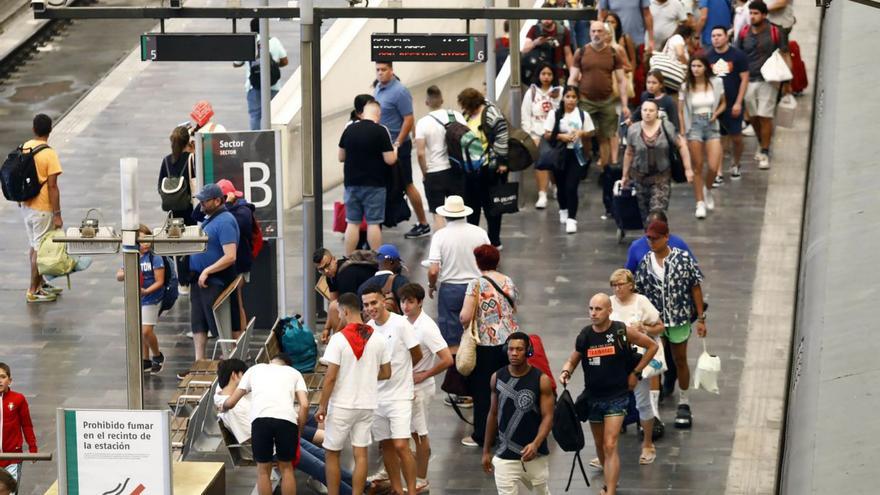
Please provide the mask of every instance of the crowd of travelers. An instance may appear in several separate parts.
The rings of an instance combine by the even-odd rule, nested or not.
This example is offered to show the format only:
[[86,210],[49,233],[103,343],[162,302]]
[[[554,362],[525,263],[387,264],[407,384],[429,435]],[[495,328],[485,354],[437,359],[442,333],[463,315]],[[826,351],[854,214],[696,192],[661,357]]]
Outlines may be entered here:
[[[529,84],[522,101],[522,129],[515,129],[496,105],[475,88],[461,89],[452,108],[437,85],[426,89],[424,117],[415,121],[412,95],[388,62],[377,62],[372,94],[356,95],[350,121],[340,136],[338,152],[344,175],[344,252],[340,257],[323,247],[312,254],[313,265],[325,284],[329,315],[319,337],[327,370],[318,407],[310,410],[305,381],[286,353],[253,367],[236,358],[220,362],[215,404],[224,423],[239,443],[252,442],[260,495],[271,494],[273,465],[280,471],[282,494],[296,493],[295,468],[308,474],[312,488],[325,493],[359,494],[383,485],[397,494],[427,492],[431,453],[428,410],[441,378],[446,403],[465,419],[461,409],[472,409],[472,432],[460,440],[463,446],[482,450],[482,468],[493,475],[499,493],[517,493],[522,483],[537,493],[549,493],[548,437],[555,424],[557,380],[566,386],[580,364],[586,386],[573,405],[580,421],[589,422],[597,456],[588,464],[604,473],[603,495],[616,494],[620,471],[618,436],[633,411],[643,438],[638,464],[652,464],[659,456],[654,440],[663,430],[658,403],[664,397],[676,397],[675,428],[692,428],[688,338],[707,334],[702,271],[685,241],[671,233],[667,216],[677,160],[685,181],[692,183],[697,220],[716,208],[713,190],[745,173],[743,134],[755,134],[757,169],[769,169],[774,110],[781,94],[792,92],[789,82],[765,80],[764,66],[778,55],[790,69],[789,38],[794,22],[790,0],[752,0],[735,6],[726,0],[601,0],[596,22],[540,20],[529,29],[522,49],[524,74]],[[501,271],[503,200],[515,150],[534,150],[535,209],[545,209],[556,198],[560,223],[568,234],[576,234],[582,181],[593,162],[606,180],[632,187],[645,234],[632,242],[624,266],[609,273],[610,290],[587,299],[588,326],[581,329],[558,376],[553,376],[539,335],[525,333],[517,321],[519,291],[515,282]],[[193,123],[174,128],[157,176],[164,209],[187,225],[200,225],[209,240],[205,252],[173,259],[152,254],[150,243],[139,245],[144,373],[159,374],[166,363],[155,330],[168,289],[189,296],[194,359],[205,359],[207,339],[219,333],[212,306],[220,293],[239,275],[247,283],[255,255],[256,209],[228,179],[196,188],[193,137],[198,132],[223,132],[208,102],[198,102],[192,113]],[[49,230],[63,227],[58,182],[60,160],[48,143],[52,120],[40,113],[33,121],[34,138],[23,145],[40,179],[37,194],[20,202],[30,247],[31,278],[26,298],[29,303],[54,302],[63,290],[50,284],[37,268],[36,253]],[[11,369],[0,362],[0,406],[16,413],[14,422],[4,415],[3,452],[21,452],[24,439],[33,453],[37,448],[24,396],[10,390]],[[410,207],[417,220],[403,238],[431,237],[428,258],[419,265],[426,269],[427,287],[409,280],[398,247],[383,240],[383,230],[410,219]],[[259,128],[259,94],[248,66],[248,104],[252,128]],[[21,463],[5,463],[0,470],[0,487],[14,494]],[[240,288],[233,301],[232,336],[244,330],[247,321]],[[369,446],[377,443],[384,468],[367,477]],[[268,46],[277,65],[287,65],[284,48],[273,38]],[[425,205],[413,179],[413,153],[424,178]],[[558,0],[543,7],[581,7],[583,2]],[[426,296],[437,301],[436,316],[422,310]],[[351,449],[354,470],[343,470],[342,453]],[[667,372],[651,372],[660,362]]]

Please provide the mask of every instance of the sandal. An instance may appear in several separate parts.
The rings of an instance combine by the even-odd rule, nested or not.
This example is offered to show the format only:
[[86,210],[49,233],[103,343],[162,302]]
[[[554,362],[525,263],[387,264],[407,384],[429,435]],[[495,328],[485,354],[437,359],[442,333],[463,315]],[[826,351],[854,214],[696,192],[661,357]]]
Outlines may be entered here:
[[607,484],[605,487],[604,485],[600,491],[600,495],[606,495],[607,493]]
[[639,458],[639,465],[646,465],[651,464],[655,461],[656,457],[656,448],[651,448],[649,449],[643,447],[642,452]]

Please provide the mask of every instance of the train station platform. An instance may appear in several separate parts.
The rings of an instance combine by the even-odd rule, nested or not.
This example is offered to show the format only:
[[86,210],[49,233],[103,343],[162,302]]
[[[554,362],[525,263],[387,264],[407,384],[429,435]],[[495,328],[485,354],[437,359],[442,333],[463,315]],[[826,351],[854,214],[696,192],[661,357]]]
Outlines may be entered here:
[[[711,303],[707,343],[711,352],[721,356],[724,370],[720,396],[698,391],[691,393],[695,425],[689,432],[671,428],[675,405],[668,401],[661,406],[661,416],[670,428],[657,445],[658,457],[654,465],[638,466],[639,445],[633,428],[621,438],[622,470],[620,493],[732,494],[773,492],[786,382],[807,166],[807,149],[812,113],[812,86],[800,99],[794,128],[777,130],[772,169],[760,172],[751,158],[755,139],[748,139],[743,180],[729,180],[716,194],[717,207],[705,221],[695,220],[692,190],[686,185],[675,186],[669,214],[671,229],[690,244],[706,277],[705,290]],[[158,225],[163,217],[154,186],[171,128],[187,118],[193,102],[207,98],[214,106],[217,121],[232,131],[248,127],[243,70],[223,64],[142,63],[134,50],[58,123],[50,141],[59,153],[65,171],[60,180],[65,224],[76,225],[89,208],[100,207],[108,223],[119,223],[119,158],[137,156],[143,192],[140,203],[141,221]],[[98,256],[89,270],[72,276],[72,286],[53,304],[27,305],[23,294],[27,283],[26,244],[19,214],[13,203],[0,203],[0,251],[5,284],[0,292],[0,307],[5,318],[0,358],[14,368],[13,388],[27,395],[41,450],[55,449],[55,408],[121,408],[126,404],[122,288],[113,278],[121,260]],[[530,173],[526,173],[526,204],[520,213],[504,217],[501,271],[512,277],[520,289],[519,322],[525,331],[541,334],[556,373],[573,348],[575,336],[589,321],[585,302],[594,293],[608,290],[608,275],[625,261],[627,247],[616,242],[614,222],[599,219],[603,211],[594,168],[581,186],[582,208],[577,235],[566,235],[556,220],[556,209],[533,210],[534,193]],[[459,445],[467,430],[437,395],[430,411],[433,454],[429,476],[432,494],[493,494],[494,482],[480,470],[480,452]],[[159,376],[145,378],[145,402],[150,408],[163,408],[178,384],[174,374],[192,362],[192,343],[184,334],[188,328],[188,302],[184,296],[156,328],[167,367]],[[301,308],[302,246],[301,208],[285,210],[287,303],[291,313]],[[820,10],[808,4],[798,4],[794,36],[800,43],[809,72],[815,70]],[[426,284],[426,273],[418,263],[427,256],[429,239],[404,240],[404,228],[385,230],[384,239],[399,246],[412,280]],[[56,478],[55,464],[25,465],[22,494],[43,494]],[[298,64],[298,27],[294,21],[272,23],[272,33],[286,45],[293,68]],[[570,455],[552,447],[550,490],[562,493],[568,474]],[[227,471],[227,494],[249,494],[256,478],[252,467]],[[343,195],[338,187],[328,191],[324,199],[325,225],[332,225],[332,203]],[[168,23],[176,29],[218,27],[207,20]],[[572,484],[578,493],[598,493],[602,478],[593,472],[594,487],[587,490],[579,479]],[[341,253],[342,239],[327,230],[324,246]],[[694,338],[689,351],[692,367],[703,347]],[[373,78],[369,73],[358,75],[365,88]],[[434,301],[426,301],[425,311],[436,316]],[[424,114],[419,97],[415,98],[417,117]],[[371,468],[379,465],[375,449],[371,451]],[[578,372],[572,386],[579,392],[582,382]],[[585,461],[592,457],[592,441],[588,440]],[[294,72],[291,68],[282,70],[285,78]],[[449,95],[460,88],[444,88]]]

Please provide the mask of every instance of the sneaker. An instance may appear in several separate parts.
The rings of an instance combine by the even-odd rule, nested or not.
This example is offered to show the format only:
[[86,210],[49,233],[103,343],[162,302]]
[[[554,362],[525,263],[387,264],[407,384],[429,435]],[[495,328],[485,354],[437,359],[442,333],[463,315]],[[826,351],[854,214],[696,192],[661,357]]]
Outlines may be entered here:
[[430,226],[426,224],[414,224],[412,228],[406,233],[404,235],[405,238],[410,239],[418,238],[430,235]]
[[589,463],[589,466],[594,469],[600,470],[604,469],[602,464],[600,462],[598,457],[594,457]]
[[164,366],[165,360],[164,355],[160,352],[159,356],[153,357],[151,365],[151,375],[158,375],[162,370]]
[[143,372],[147,374],[151,373],[152,369],[152,361],[148,359],[144,359],[143,361],[142,359],[142,366]]
[[715,178],[713,182],[713,186],[715,187],[719,187],[723,186],[725,182],[722,174],[719,171],[719,173]]
[[675,427],[681,429],[690,429],[692,425],[692,416],[689,404],[679,404],[677,409],[677,413],[675,419]]
[[547,195],[547,193],[543,191],[539,191],[538,196],[538,198],[535,204],[535,208],[538,209],[545,209],[547,205],[548,200]]
[[371,484],[385,481],[389,480],[388,473],[383,465],[376,473],[367,477],[367,482]]
[[324,485],[313,477],[309,477],[306,483],[307,487],[309,488],[314,492],[320,495],[327,495],[328,491],[325,485]]
[[464,409],[468,409],[473,407],[473,403],[472,399],[468,397],[460,396],[451,397],[447,396],[444,400],[444,404],[452,408],[453,402],[460,408]]
[[755,136],[755,132],[754,128],[750,125],[748,125],[742,129],[742,135],[746,136],[753,137]]
[[44,281],[40,287],[40,291],[52,295],[59,295],[63,292],[63,288],[57,287],[50,284]]
[[176,374],[177,379],[179,380],[183,380],[189,375],[189,371],[187,369]]
[[706,203],[706,208],[710,211],[714,210],[715,206],[715,203],[712,189],[708,189],[704,184],[703,190],[704,196],[705,205]]
[[469,435],[461,439],[461,444],[466,447],[472,448],[476,448],[480,446],[473,440],[473,438]]
[[706,204],[703,200],[696,203],[695,216],[698,219],[702,219],[706,218],[707,214]]
[[496,245],[492,246],[494,247],[500,252],[501,250],[502,252],[504,248],[503,244],[498,244],[500,245]]
[[53,302],[57,300],[57,295],[47,293],[40,290],[36,292],[26,292],[26,299],[27,303],[36,303]]
[[187,285],[179,285],[178,287],[178,291],[179,295],[187,295],[190,293],[189,286]]
[[769,156],[762,152],[757,158],[758,168],[762,170],[766,170],[770,168]]
[[567,218],[565,225],[567,234],[573,234],[577,232],[577,223],[576,219],[573,219],[569,218],[568,220]]
[[737,180],[741,179],[741,166],[739,165],[733,165],[730,170],[730,175],[732,180]]
[[551,184],[548,189],[548,197],[552,199],[556,199],[557,195],[557,188],[555,184]]
[[568,219],[568,213],[567,209],[563,210],[559,210],[559,218],[560,224],[565,224]]
[[184,334],[187,338],[192,339],[193,339],[193,333],[190,329],[190,331],[188,331]]

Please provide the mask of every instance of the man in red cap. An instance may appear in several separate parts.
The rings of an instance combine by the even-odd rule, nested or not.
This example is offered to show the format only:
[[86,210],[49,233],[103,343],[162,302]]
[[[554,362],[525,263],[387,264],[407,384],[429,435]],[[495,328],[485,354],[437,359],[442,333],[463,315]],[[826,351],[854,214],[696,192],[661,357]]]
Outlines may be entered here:
[[687,344],[693,328],[702,339],[707,333],[701,284],[703,276],[695,260],[688,252],[678,248],[669,246],[669,227],[664,221],[654,220],[647,226],[646,235],[651,251],[642,258],[635,273],[635,285],[638,292],[645,295],[660,312],[665,329],[662,335],[669,341],[677,371],[679,388],[679,398],[675,424],[677,428],[690,428],[692,424],[692,415],[687,394],[690,382],[690,373],[687,357]]
[[191,111],[190,116],[194,125],[192,133],[201,132],[207,133],[226,132],[225,127],[212,121],[214,114],[213,108],[209,101],[205,100],[201,100],[196,103]]

